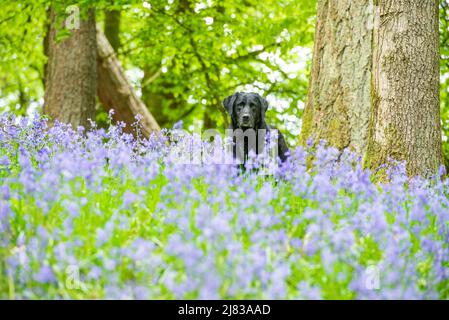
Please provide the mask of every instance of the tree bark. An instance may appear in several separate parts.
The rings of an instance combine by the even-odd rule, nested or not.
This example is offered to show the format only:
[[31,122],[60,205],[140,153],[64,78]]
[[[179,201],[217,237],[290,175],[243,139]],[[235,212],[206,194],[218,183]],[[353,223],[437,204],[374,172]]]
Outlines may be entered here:
[[370,84],[372,53],[371,49],[372,41],[372,28],[370,24],[373,17],[372,12],[372,0],[322,0],[318,2],[316,30],[311,77],[308,96],[303,119],[301,138],[303,145],[310,137],[316,142],[322,139],[341,149],[348,147],[361,154],[365,151],[367,142],[370,106]]
[[435,174],[443,161],[442,152],[439,87],[439,0],[410,0],[406,1],[388,0],[378,0],[381,20],[378,28],[374,32],[373,48],[374,52],[373,63],[372,113],[368,148],[366,160],[369,167],[376,168],[388,162],[389,158],[407,162],[407,170],[410,175],[424,175]]
[[96,81],[97,77],[96,72],[96,45],[95,22],[95,11],[92,9],[88,11],[86,20],[81,19],[79,29],[72,30],[69,38],[63,40],[59,43],[56,42],[56,34],[59,27],[57,24],[58,19],[53,8],[51,11],[51,25],[49,38],[48,59],[45,92],[45,101],[43,112],[50,117],[51,121],[58,120],[62,122],[71,124],[74,128],[80,126],[89,127],[88,119],[95,120]]
[[135,134],[135,130],[131,126],[136,120],[137,115],[141,115],[141,129],[144,136],[148,137],[153,132],[160,131],[160,127],[140,98],[136,94],[128,81],[124,72],[119,62],[113,49],[103,33],[97,29],[97,44],[98,52],[97,56],[98,62],[98,96],[101,102],[107,110],[114,109],[113,120],[127,123],[124,131]]
[[319,0],[318,5],[315,44],[308,98],[303,119],[301,138],[303,145],[310,138],[315,142],[324,138],[330,145],[343,149],[348,147],[365,158],[365,166],[375,170],[388,163],[390,159],[406,161],[409,175],[427,175],[435,172],[442,163],[441,128],[439,108],[439,31],[438,0],[362,0],[358,1],[344,0]]

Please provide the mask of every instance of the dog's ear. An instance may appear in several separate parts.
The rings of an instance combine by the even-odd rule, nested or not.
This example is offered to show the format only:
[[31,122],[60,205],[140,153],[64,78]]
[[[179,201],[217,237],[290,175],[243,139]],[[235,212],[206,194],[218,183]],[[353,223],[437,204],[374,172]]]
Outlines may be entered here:
[[267,100],[258,94],[256,94],[256,96],[259,102],[260,108],[260,120],[262,124],[265,120],[265,114],[268,108],[268,104]]
[[236,93],[228,97],[223,100],[223,105],[228,112],[232,119],[233,114],[233,110],[234,104],[239,95],[239,92]]

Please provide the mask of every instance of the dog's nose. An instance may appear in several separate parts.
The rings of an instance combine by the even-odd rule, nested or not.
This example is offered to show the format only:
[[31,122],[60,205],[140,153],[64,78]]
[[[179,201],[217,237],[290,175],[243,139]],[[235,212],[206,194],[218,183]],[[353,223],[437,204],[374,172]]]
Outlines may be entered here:
[[250,119],[249,115],[244,115],[243,114],[242,119],[244,122],[248,122]]

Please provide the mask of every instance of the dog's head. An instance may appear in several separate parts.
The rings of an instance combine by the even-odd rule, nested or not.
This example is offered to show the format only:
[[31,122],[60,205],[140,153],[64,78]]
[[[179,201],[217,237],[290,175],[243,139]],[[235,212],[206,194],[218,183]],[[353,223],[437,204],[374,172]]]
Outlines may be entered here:
[[261,128],[264,123],[265,117],[265,113],[268,108],[267,100],[255,93],[242,93],[238,92],[224,99],[223,104],[230,115],[233,128],[247,129],[252,128],[254,129]]

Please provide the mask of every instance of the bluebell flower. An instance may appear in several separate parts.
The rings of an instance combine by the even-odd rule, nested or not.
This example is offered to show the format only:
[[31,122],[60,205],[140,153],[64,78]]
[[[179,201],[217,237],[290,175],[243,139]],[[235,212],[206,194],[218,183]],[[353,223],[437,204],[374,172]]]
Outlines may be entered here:
[[34,276],[34,280],[40,283],[51,283],[56,281],[56,278],[51,267],[47,265],[43,265],[39,270]]

